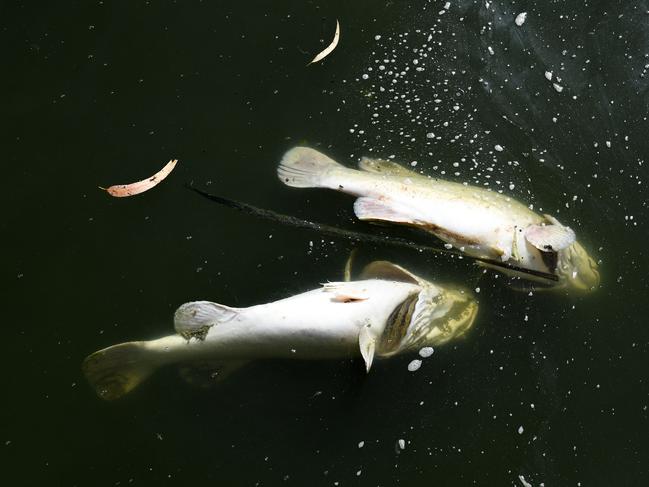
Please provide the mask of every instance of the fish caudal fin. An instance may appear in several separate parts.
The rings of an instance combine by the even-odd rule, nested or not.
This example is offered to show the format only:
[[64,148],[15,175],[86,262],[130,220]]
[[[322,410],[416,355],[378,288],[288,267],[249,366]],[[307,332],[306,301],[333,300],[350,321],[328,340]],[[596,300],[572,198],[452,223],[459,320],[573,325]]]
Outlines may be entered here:
[[152,374],[157,365],[151,358],[150,353],[145,346],[145,342],[128,342],[109,347],[91,354],[83,361],[82,368],[84,375],[99,397],[106,400],[114,400],[119,398],[131,391]]
[[334,169],[341,169],[345,167],[318,151],[307,147],[294,147],[285,153],[279,165],[277,173],[280,180],[285,184],[292,187],[302,188],[317,187],[327,187],[326,178]]

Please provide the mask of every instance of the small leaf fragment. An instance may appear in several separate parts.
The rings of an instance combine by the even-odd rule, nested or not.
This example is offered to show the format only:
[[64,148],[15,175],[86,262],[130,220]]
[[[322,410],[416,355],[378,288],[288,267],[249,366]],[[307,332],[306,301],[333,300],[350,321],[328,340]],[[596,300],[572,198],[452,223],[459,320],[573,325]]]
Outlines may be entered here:
[[333,40],[328,46],[314,57],[312,61],[307,64],[307,66],[320,61],[330,54],[336,47],[339,41],[340,35],[340,28],[338,20],[336,20],[336,28]]
[[115,185],[105,188],[100,187],[100,189],[105,189],[112,197],[126,197],[139,194],[149,190],[164,180],[175,167],[178,161],[175,159],[169,161],[162,169],[149,178],[129,184]]

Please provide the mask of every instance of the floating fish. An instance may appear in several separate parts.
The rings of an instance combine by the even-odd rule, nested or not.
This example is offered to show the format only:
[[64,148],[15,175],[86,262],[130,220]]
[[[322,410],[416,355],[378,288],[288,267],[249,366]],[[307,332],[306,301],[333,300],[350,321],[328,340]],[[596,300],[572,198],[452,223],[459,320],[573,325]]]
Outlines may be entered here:
[[[295,147],[285,154],[278,168],[278,176],[286,185],[299,188],[316,187],[328,188],[358,196],[353,210],[359,219],[377,222],[391,222],[421,228],[473,257],[491,260],[486,266],[495,268],[509,275],[523,277],[549,286],[570,288],[587,291],[595,289],[599,284],[598,266],[576,239],[574,231],[549,215],[539,215],[515,199],[483,188],[426,177],[391,161],[378,159],[362,158],[358,170],[345,167],[320,152],[307,147]],[[553,281],[533,273],[552,274],[558,278]],[[512,269],[515,265],[520,271]]]
[[189,302],[180,306],[174,316],[175,334],[155,340],[121,343],[96,352],[86,358],[82,366],[84,374],[99,396],[107,400],[117,399],[132,390],[159,367],[170,364],[179,364],[213,362],[214,380],[226,378],[235,369],[252,360],[263,358],[330,359],[361,355],[368,373],[375,357],[387,357],[400,353],[439,345],[465,333],[473,324],[479,306],[471,294],[463,290],[440,286],[425,280],[394,264],[384,261],[375,261],[365,268],[359,281],[329,282],[316,289],[274,302],[245,308],[235,308],[208,301]]

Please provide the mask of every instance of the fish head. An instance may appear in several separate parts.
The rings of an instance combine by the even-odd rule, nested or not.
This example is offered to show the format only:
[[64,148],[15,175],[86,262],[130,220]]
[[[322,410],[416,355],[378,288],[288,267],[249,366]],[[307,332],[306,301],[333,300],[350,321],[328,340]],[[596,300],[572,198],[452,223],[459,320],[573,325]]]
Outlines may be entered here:
[[600,282],[600,276],[597,263],[588,253],[581,244],[575,241],[572,245],[558,252],[558,260],[556,272],[559,277],[559,281],[568,288],[583,291],[591,291],[597,288]]
[[440,345],[465,335],[473,325],[478,311],[478,303],[470,292],[460,289],[431,285],[423,288],[419,295],[407,330],[397,349],[393,350],[393,354],[411,350],[419,350],[424,347],[428,347]]

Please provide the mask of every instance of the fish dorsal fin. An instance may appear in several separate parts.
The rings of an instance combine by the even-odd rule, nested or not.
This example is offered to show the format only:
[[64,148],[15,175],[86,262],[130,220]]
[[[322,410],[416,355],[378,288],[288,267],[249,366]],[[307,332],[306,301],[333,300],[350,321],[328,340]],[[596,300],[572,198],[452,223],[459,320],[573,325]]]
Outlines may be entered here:
[[369,326],[365,325],[361,327],[358,338],[359,342],[359,347],[361,355],[365,363],[367,373],[369,373],[374,358],[376,346],[376,340],[370,332]]
[[363,171],[390,176],[413,177],[413,176],[421,177],[423,176],[411,170],[406,168],[395,162],[387,160],[364,157],[363,156],[359,162],[359,169]]
[[229,321],[238,314],[238,310],[221,304],[207,301],[196,301],[183,304],[176,311],[174,317],[174,327],[177,333],[187,339],[193,338],[204,340],[210,328],[215,325]]
[[425,280],[407,270],[400,266],[388,261],[374,261],[367,265],[361,274],[361,279],[377,279],[398,281],[403,282],[420,285],[426,283]]
[[573,230],[568,227],[563,225],[555,218],[549,215],[544,215],[551,224],[537,224],[528,226],[525,230],[524,235],[526,240],[535,247],[540,250],[546,252],[555,252],[566,248],[573,244],[576,240],[576,236]]

